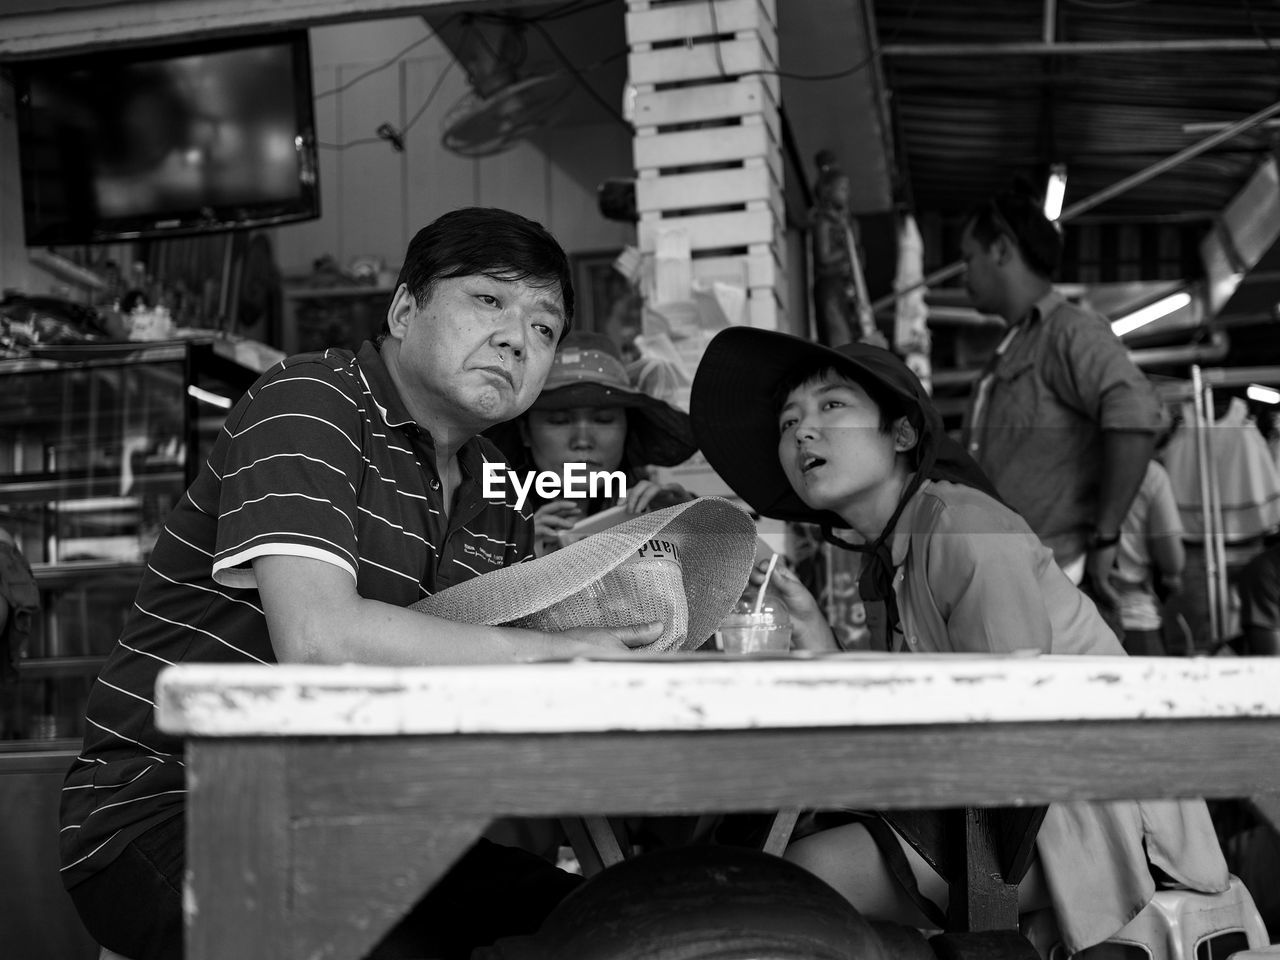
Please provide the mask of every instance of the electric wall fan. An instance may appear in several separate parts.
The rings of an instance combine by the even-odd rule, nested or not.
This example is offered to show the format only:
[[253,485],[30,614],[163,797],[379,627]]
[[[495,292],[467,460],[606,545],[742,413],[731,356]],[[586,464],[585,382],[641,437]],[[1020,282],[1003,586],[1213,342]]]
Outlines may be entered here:
[[448,110],[443,122],[442,144],[452,152],[465,157],[483,157],[502,152],[552,119],[557,108],[573,89],[573,76],[562,70],[521,75],[527,50],[521,24],[470,19],[465,21],[453,49],[456,57],[467,73],[471,90]]

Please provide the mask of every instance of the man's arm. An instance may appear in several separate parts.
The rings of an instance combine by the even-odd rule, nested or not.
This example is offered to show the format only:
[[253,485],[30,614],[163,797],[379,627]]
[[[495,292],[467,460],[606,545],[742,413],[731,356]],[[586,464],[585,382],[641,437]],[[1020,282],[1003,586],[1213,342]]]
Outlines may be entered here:
[[347,570],[322,560],[288,555],[267,555],[252,560],[275,655],[281,663],[355,663],[396,666],[472,663],[501,663],[543,658],[619,652],[655,641],[662,635],[662,623],[630,627],[573,630],[562,634],[454,622],[390,604],[360,597]]
[[1180,536],[1161,536],[1148,538],[1148,549],[1153,562],[1152,579],[1156,595],[1162,601],[1182,591],[1182,572],[1185,565],[1185,551]]
[[1181,592],[1183,571],[1185,566],[1185,551],[1182,540],[1184,532],[1175,496],[1166,471],[1157,461],[1149,465],[1152,484],[1146,527],[1147,548],[1152,560],[1152,582],[1157,597],[1163,602],[1171,596]]
[[[1151,432],[1131,430],[1103,430],[1103,451],[1099,484],[1099,503],[1094,523],[1097,536],[1105,541],[1119,534],[1120,525],[1127,513],[1140,486],[1155,448],[1156,435]],[[1095,589],[1114,606],[1119,604],[1119,596],[1110,582],[1110,573],[1115,564],[1117,543],[1088,550],[1086,573]]]
[[1098,510],[1095,519],[1095,528],[1099,534],[1108,537],[1117,533],[1134,500],[1155,450],[1156,434],[1152,432],[1131,430],[1104,430],[1102,434],[1103,444]]

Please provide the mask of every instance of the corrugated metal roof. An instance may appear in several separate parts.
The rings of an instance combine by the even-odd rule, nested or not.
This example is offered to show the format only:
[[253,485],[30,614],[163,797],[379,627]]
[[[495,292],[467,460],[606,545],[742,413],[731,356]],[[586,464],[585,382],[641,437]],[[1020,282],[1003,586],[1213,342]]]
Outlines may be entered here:
[[[1272,49],[1192,50],[1109,53],[984,53],[979,55],[885,54],[881,65],[891,94],[897,163],[914,208],[956,217],[992,190],[1007,187],[1017,173],[1041,183],[1051,162],[1068,164],[1068,206],[1208,136],[1182,129],[1187,123],[1234,122],[1280,99],[1280,4],[1266,0],[1061,0],[1047,4],[1042,0],[874,0],[879,43],[888,51],[903,45],[1042,43],[1046,8],[1056,8],[1052,38],[1058,43],[1238,39],[1256,45],[1261,34],[1276,38]],[[1258,129],[1238,137],[1088,212],[1091,218],[1122,221],[1215,215],[1231,199],[1272,145],[1274,130]]]

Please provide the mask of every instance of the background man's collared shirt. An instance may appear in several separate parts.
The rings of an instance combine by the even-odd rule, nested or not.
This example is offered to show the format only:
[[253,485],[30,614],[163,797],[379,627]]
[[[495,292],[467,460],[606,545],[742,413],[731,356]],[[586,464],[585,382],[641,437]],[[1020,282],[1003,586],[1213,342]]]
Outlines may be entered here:
[[1067,301],[1053,290],[1038,301],[994,359],[985,386],[980,383],[966,421],[964,442],[1004,499],[1023,516],[1063,566],[1082,555],[1096,517],[1102,465],[1102,433],[1107,430],[1158,432],[1163,422],[1160,404],[1144,374],[1134,365],[1104,316]]

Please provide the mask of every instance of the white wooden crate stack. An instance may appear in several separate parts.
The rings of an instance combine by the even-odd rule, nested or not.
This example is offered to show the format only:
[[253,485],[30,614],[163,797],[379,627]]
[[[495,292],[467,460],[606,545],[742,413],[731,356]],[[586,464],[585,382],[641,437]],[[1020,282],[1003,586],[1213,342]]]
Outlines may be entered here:
[[768,329],[785,329],[785,266],[783,170],[778,102],[776,0],[628,0],[627,26],[630,80],[636,89],[634,155],[637,172],[638,243],[641,253],[650,261],[664,244],[663,232],[681,230],[691,255],[692,280],[726,280],[746,287],[748,296],[742,322]]

